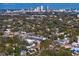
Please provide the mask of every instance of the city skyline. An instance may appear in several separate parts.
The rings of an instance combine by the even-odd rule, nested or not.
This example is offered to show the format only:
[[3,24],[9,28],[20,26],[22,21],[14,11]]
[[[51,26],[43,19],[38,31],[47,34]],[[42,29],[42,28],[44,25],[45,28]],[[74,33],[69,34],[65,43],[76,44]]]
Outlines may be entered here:
[[75,9],[79,9],[78,5],[79,7],[79,3],[0,3],[0,9],[26,9],[33,8],[33,9],[37,7],[44,6],[44,8],[47,8],[48,5],[49,9],[72,9],[70,8]]

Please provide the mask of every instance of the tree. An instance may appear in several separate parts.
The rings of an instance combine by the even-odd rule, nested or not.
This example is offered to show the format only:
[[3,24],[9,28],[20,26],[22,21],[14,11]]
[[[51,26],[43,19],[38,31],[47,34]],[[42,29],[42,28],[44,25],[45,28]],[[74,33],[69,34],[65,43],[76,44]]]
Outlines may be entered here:
[[44,49],[49,48],[49,46],[51,42],[51,41],[47,39],[41,42],[41,49],[44,48]]
[[39,54],[42,56],[54,56],[54,52],[51,50],[44,50]]
[[71,55],[71,50],[69,49],[61,48],[60,46],[59,50],[53,49],[55,50],[44,50],[39,54],[42,56],[71,56],[72,54]]

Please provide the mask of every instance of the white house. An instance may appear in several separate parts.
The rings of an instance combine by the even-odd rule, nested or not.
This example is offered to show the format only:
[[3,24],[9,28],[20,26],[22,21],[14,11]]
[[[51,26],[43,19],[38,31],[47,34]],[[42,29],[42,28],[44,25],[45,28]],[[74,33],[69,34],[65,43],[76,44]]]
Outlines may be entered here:
[[25,56],[26,54],[26,50],[21,50],[20,54],[21,56]]
[[79,44],[79,36],[77,36],[77,41]]
[[35,46],[34,42],[32,45],[26,46],[27,49],[31,49],[31,48],[35,47]]

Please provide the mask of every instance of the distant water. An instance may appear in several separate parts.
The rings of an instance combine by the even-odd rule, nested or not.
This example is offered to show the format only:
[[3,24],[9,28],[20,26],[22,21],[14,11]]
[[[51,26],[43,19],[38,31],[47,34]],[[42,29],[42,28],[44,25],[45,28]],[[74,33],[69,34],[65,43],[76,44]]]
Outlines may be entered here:
[[25,8],[23,9],[27,8],[25,9],[29,8],[33,8],[33,9],[37,7],[38,6],[42,6],[40,5],[44,6],[45,9],[48,5],[49,9],[62,9],[60,8],[67,9],[79,9],[79,3],[0,3],[0,9],[20,9]]

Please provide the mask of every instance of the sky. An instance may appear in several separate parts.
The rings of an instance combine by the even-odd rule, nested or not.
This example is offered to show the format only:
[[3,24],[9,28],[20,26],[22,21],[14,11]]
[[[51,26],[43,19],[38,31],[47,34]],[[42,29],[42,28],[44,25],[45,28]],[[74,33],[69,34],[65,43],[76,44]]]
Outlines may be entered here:
[[44,6],[45,9],[47,6],[51,9],[63,9],[61,8],[66,9],[71,9],[69,8],[75,9],[79,9],[79,3],[0,3],[0,9],[22,9],[35,8],[38,6],[42,6],[40,5]]

